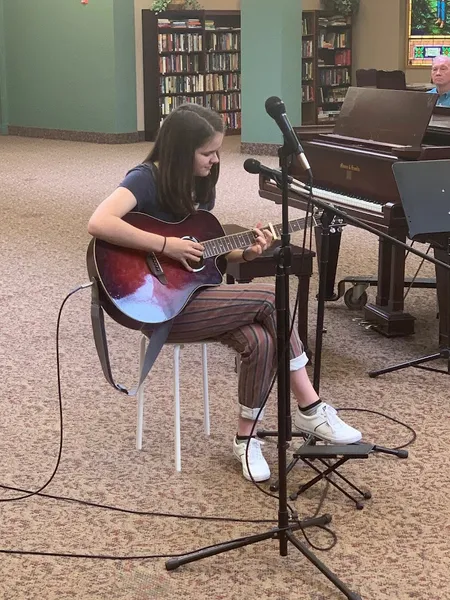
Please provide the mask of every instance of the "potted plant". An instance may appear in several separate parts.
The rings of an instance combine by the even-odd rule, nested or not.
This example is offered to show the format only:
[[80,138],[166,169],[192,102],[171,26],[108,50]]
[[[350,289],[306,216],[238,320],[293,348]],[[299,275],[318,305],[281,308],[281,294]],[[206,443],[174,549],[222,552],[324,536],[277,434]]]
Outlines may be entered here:
[[181,10],[198,10],[202,8],[198,1],[199,0],[154,0],[152,4],[151,9],[157,13],[172,9]]
[[360,0],[323,0],[325,10],[329,10],[335,12],[336,14],[343,15],[347,16],[356,13],[359,7]]

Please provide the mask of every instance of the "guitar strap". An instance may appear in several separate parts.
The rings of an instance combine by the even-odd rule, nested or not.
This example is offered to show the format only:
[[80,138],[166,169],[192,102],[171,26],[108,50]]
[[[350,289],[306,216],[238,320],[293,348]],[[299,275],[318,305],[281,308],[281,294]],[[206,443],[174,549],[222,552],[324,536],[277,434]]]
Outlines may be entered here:
[[91,316],[92,326],[95,344],[104,375],[107,381],[117,390],[130,396],[135,396],[154,363],[162,347],[166,341],[173,323],[173,319],[162,323],[155,326],[150,337],[140,375],[137,387],[132,389],[128,389],[124,386],[115,382],[113,378],[110,363],[104,320],[104,312],[101,305],[98,280],[92,277]]

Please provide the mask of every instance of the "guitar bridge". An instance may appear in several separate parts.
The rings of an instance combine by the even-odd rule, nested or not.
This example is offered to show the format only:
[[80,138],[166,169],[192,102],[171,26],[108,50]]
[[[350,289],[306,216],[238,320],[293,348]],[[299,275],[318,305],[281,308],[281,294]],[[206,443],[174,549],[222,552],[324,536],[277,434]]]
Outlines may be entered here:
[[146,261],[149,268],[151,272],[158,280],[162,285],[167,285],[167,279],[165,275],[162,267],[154,252],[147,255]]

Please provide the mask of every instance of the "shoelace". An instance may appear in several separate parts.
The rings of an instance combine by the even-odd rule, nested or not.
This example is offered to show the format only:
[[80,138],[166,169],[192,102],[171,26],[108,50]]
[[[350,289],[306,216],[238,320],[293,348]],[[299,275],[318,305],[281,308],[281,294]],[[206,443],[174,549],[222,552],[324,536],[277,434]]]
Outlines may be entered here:
[[325,405],[322,410],[323,410],[324,416],[331,427],[336,426],[340,426],[341,424],[341,419],[338,417],[337,412],[335,408],[329,405]]
[[254,438],[251,438],[249,442],[248,449],[248,458],[250,463],[253,460],[259,460],[263,458],[262,452],[261,450],[261,446],[264,442],[261,441]]

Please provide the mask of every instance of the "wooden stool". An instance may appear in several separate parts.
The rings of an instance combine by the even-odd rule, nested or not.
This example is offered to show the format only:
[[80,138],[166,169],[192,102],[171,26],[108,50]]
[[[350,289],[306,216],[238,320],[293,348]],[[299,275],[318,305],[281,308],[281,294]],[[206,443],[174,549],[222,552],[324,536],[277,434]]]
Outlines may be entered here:
[[[299,301],[297,317],[298,334],[303,343],[305,350],[308,354],[308,306],[310,278],[312,274],[315,252],[307,249],[303,252],[299,246],[291,244],[291,263],[290,274],[295,275],[298,279],[298,293]],[[272,246],[256,259],[249,262],[235,263],[228,264],[226,272],[226,279],[227,283],[250,283],[254,278],[275,276],[277,266],[274,257],[274,251],[281,243],[277,240]],[[237,233],[241,231],[247,231],[248,229],[235,224],[228,224],[223,226],[226,234],[230,234]]]

